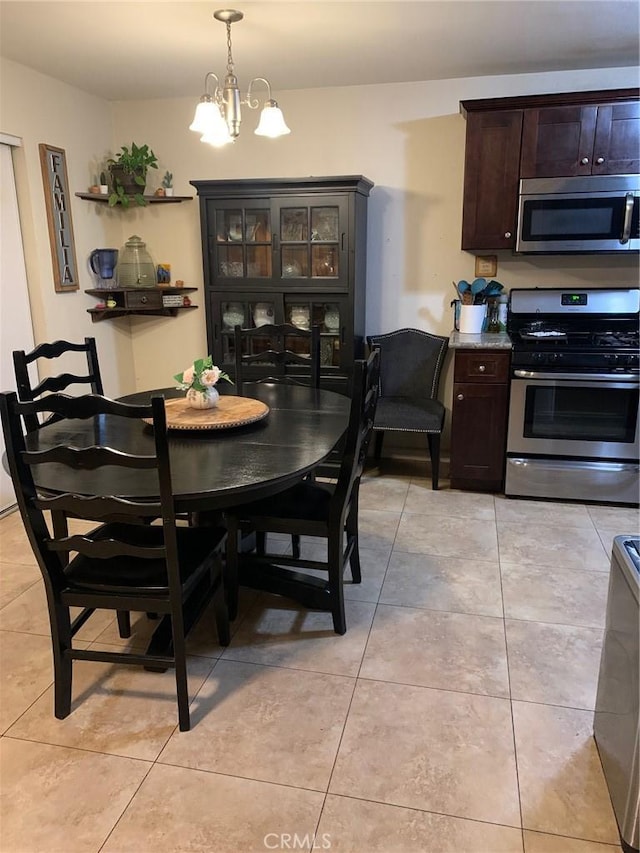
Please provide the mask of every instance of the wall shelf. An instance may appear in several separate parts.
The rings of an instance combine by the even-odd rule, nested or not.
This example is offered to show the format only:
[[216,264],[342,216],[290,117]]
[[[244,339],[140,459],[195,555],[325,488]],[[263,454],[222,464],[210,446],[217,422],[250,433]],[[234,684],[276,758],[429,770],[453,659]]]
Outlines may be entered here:
[[195,287],[183,287],[159,286],[143,288],[96,288],[84,290],[87,294],[101,298],[105,301],[110,298],[116,302],[116,306],[100,308],[96,307],[86,309],[94,322],[130,315],[149,316],[170,316],[175,317],[179,311],[196,309],[198,305],[163,305],[163,298],[164,294],[179,295],[197,291]]
[[[178,203],[193,200],[193,196],[166,196],[144,195],[145,202],[153,204],[156,203]],[[108,203],[109,198],[109,194],[102,194],[83,192],[76,192],[75,195],[80,198],[91,201],[102,203]],[[115,207],[121,207],[121,205],[115,205]],[[130,200],[135,197],[129,196]]]

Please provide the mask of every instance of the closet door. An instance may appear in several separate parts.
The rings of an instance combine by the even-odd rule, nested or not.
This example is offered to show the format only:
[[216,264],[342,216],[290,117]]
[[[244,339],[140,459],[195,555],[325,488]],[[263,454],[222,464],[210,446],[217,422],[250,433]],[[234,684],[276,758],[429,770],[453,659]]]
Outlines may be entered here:
[[[0,134],[0,303],[2,307],[0,311],[0,390],[14,390],[16,386],[13,370],[12,352],[16,349],[32,350],[34,342],[21,231],[12,158],[12,148],[20,143],[19,139]],[[9,476],[0,464],[0,513],[16,503],[13,487]],[[0,457],[4,454],[5,448],[3,436],[0,430]]]

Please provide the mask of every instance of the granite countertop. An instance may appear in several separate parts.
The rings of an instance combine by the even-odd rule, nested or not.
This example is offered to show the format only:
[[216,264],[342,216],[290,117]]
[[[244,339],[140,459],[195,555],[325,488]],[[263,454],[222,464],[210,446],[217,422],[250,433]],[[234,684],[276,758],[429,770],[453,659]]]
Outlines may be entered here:
[[449,339],[449,348],[454,349],[468,348],[471,349],[492,349],[511,350],[512,344],[509,335],[503,332],[494,333],[484,332],[476,334],[462,333],[455,330],[451,332]]

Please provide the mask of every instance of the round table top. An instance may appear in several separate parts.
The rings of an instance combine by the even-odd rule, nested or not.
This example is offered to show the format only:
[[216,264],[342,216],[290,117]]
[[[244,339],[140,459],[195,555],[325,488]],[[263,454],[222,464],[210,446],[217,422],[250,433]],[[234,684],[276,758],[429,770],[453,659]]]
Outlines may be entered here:
[[[168,430],[173,487],[179,512],[222,508],[269,496],[301,479],[328,455],[348,426],[350,399],[333,392],[300,386],[266,384],[244,385],[242,395],[263,401],[270,408],[267,417],[257,422],[231,429],[187,431]],[[104,445],[139,454],[152,452],[154,430],[143,422],[101,416],[87,420],[63,420],[29,434],[26,439],[29,450],[41,450],[59,444],[79,446]],[[34,478],[38,488],[56,493],[69,489],[89,495],[117,495],[123,497],[158,497],[154,472],[134,471],[112,467],[89,471],[71,471],[59,465],[46,464],[34,467]],[[172,399],[185,393],[173,388],[167,388],[120,397],[120,402],[145,403],[157,394]],[[221,394],[234,393],[231,385],[228,390],[220,383]]]

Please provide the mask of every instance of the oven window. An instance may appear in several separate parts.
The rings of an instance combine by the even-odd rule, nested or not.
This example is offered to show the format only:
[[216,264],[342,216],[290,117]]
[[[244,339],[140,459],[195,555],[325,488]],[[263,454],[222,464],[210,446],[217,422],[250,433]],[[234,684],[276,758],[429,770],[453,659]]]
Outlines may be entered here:
[[628,443],[635,440],[638,403],[638,390],[634,388],[609,388],[549,386],[528,385],[526,392],[524,436],[529,438]]

